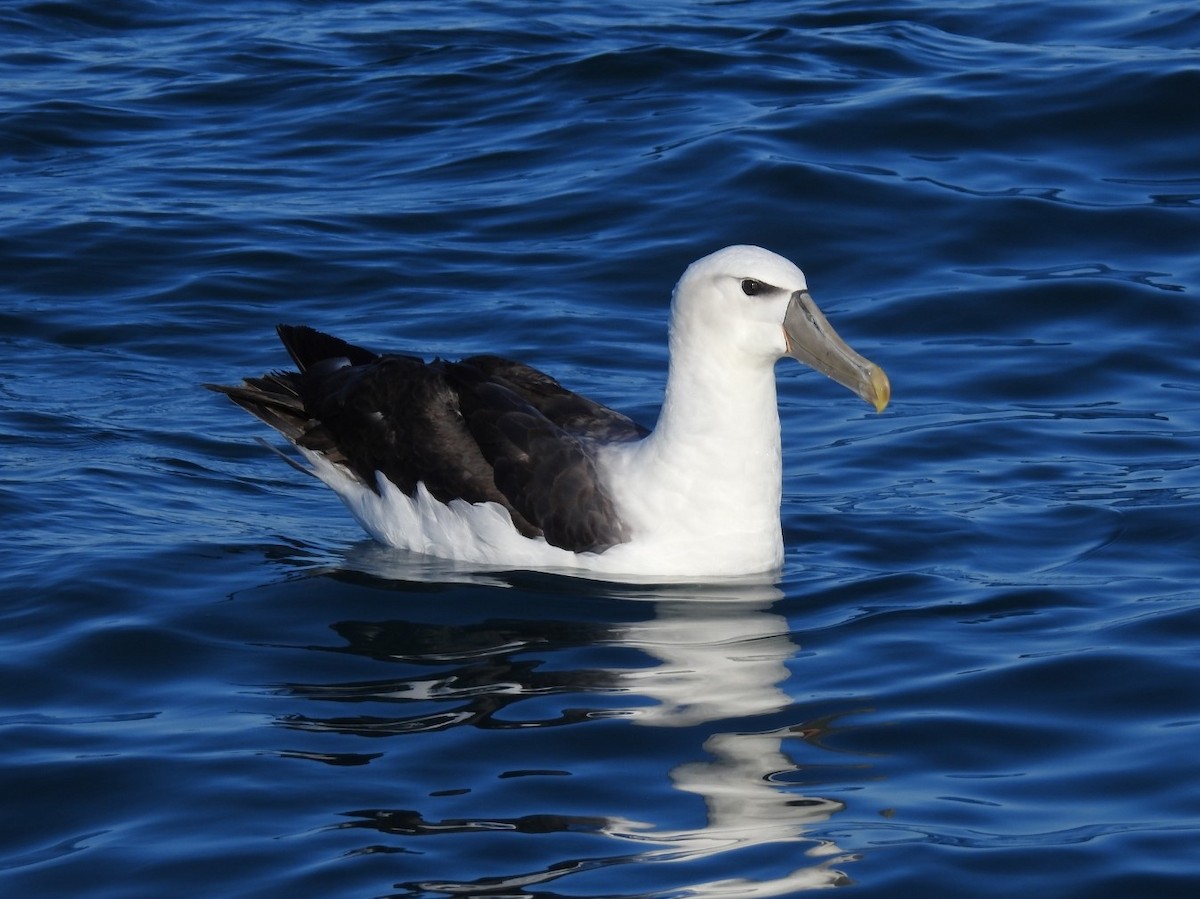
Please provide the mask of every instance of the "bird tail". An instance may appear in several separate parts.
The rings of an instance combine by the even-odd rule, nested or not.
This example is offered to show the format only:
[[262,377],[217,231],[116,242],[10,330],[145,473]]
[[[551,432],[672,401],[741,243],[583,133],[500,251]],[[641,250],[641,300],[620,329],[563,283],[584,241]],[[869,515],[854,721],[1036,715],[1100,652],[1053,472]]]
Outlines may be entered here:
[[314,427],[302,397],[301,388],[305,372],[314,367],[339,368],[347,364],[359,365],[368,363],[379,357],[372,352],[309,327],[280,324],[276,327],[280,339],[300,372],[275,371],[261,377],[245,379],[242,385],[233,386],[205,384],[207,388],[225,395],[235,403],[279,432],[297,445]]
[[292,443],[298,443],[308,429],[309,419],[298,389],[299,374],[277,371],[255,378],[246,378],[242,385],[228,385],[204,384],[206,388],[225,395],[233,402],[278,431]]
[[276,330],[281,341],[296,365],[302,373],[315,364],[329,360],[346,360],[352,365],[361,365],[369,363],[379,357],[375,353],[309,327],[280,324]]

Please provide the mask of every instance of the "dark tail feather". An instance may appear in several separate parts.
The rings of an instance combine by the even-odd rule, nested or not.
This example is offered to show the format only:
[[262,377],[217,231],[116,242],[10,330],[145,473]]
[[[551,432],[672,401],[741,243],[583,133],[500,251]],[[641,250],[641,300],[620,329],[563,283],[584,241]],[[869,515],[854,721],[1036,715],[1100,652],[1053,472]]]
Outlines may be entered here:
[[290,441],[297,443],[306,431],[309,420],[295,383],[298,375],[287,372],[275,372],[259,378],[247,378],[242,385],[235,386],[204,384],[208,389],[224,394],[235,403],[278,431]]
[[[280,339],[300,371],[275,371],[260,377],[245,379],[241,385],[234,386],[210,384],[204,386],[227,397],[242,408],[276,430],[294,445],[320,453],[333,463],[350,466],[331,434],[307,411],[302,393],[311,377],[317,379],[346,367],[368,364],[378,358],[374,353],[305,326],[278,325],[277,329]],[[302,471],[311,472],[291,460],[286,460]]]
[[296,326],[281,324],[276,329],[282,343],[301,372],[322,361],[333,359],[345,359],[352,365],[360,365],[369,363],[377,358],[377,354],[306,326]]

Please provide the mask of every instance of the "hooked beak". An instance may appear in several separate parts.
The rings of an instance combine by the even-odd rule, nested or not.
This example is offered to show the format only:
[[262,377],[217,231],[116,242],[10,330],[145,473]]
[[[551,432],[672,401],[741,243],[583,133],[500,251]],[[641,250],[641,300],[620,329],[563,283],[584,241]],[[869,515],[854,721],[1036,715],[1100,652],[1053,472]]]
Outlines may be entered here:
[[818,308],[807,290],[793,292],[782,323],[787,349],[787,355],[814,368],[855,393],[874,406],[877,412],[882,412],[890,400],[890,383],[883,370],[851,349],[837,334]]

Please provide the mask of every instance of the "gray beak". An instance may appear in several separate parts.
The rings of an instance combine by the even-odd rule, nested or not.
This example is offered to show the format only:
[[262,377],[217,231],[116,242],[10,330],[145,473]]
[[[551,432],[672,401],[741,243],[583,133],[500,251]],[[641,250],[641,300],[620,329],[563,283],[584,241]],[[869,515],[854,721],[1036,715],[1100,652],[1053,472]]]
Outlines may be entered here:
[[877,412],[883,411],[890,399],[890,383],[883,370],[851,349],[838,335],[818,308],[807,290],[800,290],[792,294],[782,324],[789,356],[814,368],[855,393],[874,406]]

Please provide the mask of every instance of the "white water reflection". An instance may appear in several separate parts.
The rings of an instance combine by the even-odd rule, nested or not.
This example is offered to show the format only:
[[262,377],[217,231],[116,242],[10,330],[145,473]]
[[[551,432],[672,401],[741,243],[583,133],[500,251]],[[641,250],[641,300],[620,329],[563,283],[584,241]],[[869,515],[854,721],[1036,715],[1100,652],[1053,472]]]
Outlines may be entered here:
[[[746,585],[732,589],[737,598],[729,597],[730,588],[690,588],[682,595],[674,590],[655,603],[656,618],[619,629],[621,641],[661,661],[659,667],[625,674],[620,678],[659,704],[639,711],[633,721],[644,726],[677,727],[752,717],[786,709],[791,701],[780,685],[788,678],[787,662],[797,652],[785,618],[769,610],[783,595],[772,584]],[[703,797],[708,815],[704,826],[697,829],[639,834],[665,845],[643,856],[648,860],[700,857],[767,844],[811,844],[802,854],[824,858],[772,879],[735,878],[687,885],[693,895],[779,896],[802,889],[837,885],[846,877],[832,865],[849,860],[834,844],[806,839],[804,830],[842,810],[842,803],[822,797],[800,796],[776,783],[777,776],[797,767],[784,750],[786,742],[802,736],[791,727],[757,732],[730,731],[713,734],[702,743],[708,759],[678,765],[669,772],[676,789]]]
[[[291,685],[290,695],[314,699],[385,700],[420,713],[388,718],[288,718],[285,727],[392,736],[476,727],[479,756],[486,757],[488,735],[498,729],[554,726],[620,720],[634,727],[695,732],[693,748],[664,761],[673,790],[703,800],[703,820],[698,826],[675,828],[644,820],[644,806],[622,816],[597,815],[572,804],[573,813],[494,818],[429,819],[419,812],[378,809],[348,813],[358,819],[341,827],[364,827],[402,838],[502,831],[535,834],[553,854],[552,833],[572,834],[570,857],[552,857],[534,871],[448,880],[438,877],[403,881],[404,895],[470,895],[482,891],[516,897],[534,895],[527,890],[564,877],[592,881],[613,865],[656,864],[653,882],[674,881],[671,887],[608,896],[777,896],[850,882],[840,868],[854,857],[809,832],[844,809],[837,799],[803,792],[790,781],[806,779],[794,756],[825,752],[818,742],[829,721],[778,723],[801,715],[785,688],[797,649],[785,617],[773,610],[783,594],[771,583],[721,583],[658,588],[594,585],[589,599],[603,589],[628,614],[581,620],[502,618],[433,625],[410,620],[334,625],[357,654],[436,666],[436,672],[363,685]],[[573,667],[574,656],[595,647],[630,649],[651,665],[598,669]],[[455,582],[504,589],[503,609],[529,589],[522,577],[457,569]],[[587,713],[550,719],[521,718],[525,702],[544,711],[547,695],[589,696]],[[654,777],[646,771],[663,770],[661,756],[632,771],[608,770],[601,777]],[[598,757],[553,759],[563,771],[596,771]],[[685,863],[721,857],[722,879],[695,878],[695,870],[713,871],[712,865],[690,866]],[[593,855],[577,856],[581,832],[606,838]],[[532,596],[535,607],[551,615],[562,596]],[[610,711],[596,708],[596,698],[621,697]],[[431,572],[406,563],[403,580]],[[778,861],[763,871],[764,846]],[[574,782],[564,780],[567,802]],[[645,698],[631,708],[630,697]]]
[[783,595],[771,585],[741,587],[737,599],[693,589],[685,597],[672,590],[669,598],[654,601],[655,619],[614,628],[613,640],[642,651],[662,664],[654,668],[622,673],[621,681],[659,704],[639,711],[635,721],[641,725],[684,727],[705,722],[766,713],[787,707],[789,699],[778,687],[789,676],[785,663],[797,649],[789,637],[786,619],[768,610]]

